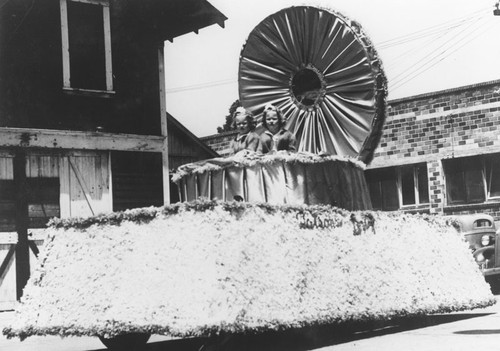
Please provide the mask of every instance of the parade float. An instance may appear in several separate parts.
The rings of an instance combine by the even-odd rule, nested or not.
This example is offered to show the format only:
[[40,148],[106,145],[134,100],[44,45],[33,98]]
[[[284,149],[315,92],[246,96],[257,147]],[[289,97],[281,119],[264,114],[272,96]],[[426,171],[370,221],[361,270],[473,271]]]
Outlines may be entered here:
[[250,34],[241,52],[239,78],[241,103],[259,119],[265,104],[271,102],[279,107],[287,117],[287,128],[297,136],[298,152],[279,152],[264,155],[242,152],[227,158],[218,158],[182,166],[173,177],[179,185],[182,202],[158,208],[142,208],[87,218],[53,219],[46,231],[47,238],[37,266],[26,287],[14,321],[2,331],[6,335],[23,339],[32,335],[99,336],[109,348],[120,347],[120,343],[145,342],[152,333],[176,337],[210,336],[260,332],[318,325],[337,325],[350,322],[383,320],[485,307],[495,302],[464,241],[448,220],[443,217],[372,211],[363,170],[372,157],[382,131],[387,93],[386,81],[377,52],[358,24],[331,10],[305,6],[284,9],[264,19]]

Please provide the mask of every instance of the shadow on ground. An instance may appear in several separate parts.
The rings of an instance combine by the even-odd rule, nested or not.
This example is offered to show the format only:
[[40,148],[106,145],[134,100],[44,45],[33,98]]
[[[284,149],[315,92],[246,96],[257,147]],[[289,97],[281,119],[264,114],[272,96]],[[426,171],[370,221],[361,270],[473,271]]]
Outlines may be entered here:
[[482,329],[478,330],[467,330],[454,332],[454,334],[471,335],[487,335],[500,334],[500,329]]
[[[149,343],[138,351],[255,351],[304,351],[384,335],[462,320],[485,316],[492,313],[461,313],[459,314],[449,314],[415,317],[396,320],[385,322],[381,321],[373,323],[360,323],[345,325],[326,325],[294,329],[276,332],[267,332],[251,335],[241,335],[235,334],[218,336],[211,338],[193,338]],[[459,332],[465,334],[500,334],[500,330],[468,331]]]

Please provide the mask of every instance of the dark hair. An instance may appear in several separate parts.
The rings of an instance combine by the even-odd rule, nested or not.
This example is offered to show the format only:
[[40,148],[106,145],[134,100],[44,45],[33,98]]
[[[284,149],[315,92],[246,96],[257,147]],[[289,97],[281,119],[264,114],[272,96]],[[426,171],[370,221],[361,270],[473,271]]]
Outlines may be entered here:
[[267,111],[271,110],[276,112],[278,119],[278,125],[280,129],[284,126],[285,122],[285,119],[283,114],[279,108],[271,104],[268,104],[264,107],[262,121],[263,126],[267,129],[267,121],[266,123]]
[[236,117],[240,115],[244,115],[248,124],[250,132],[251,130],[252,132],[255,128],[255,122],[252,113],[247,110],[243,108],[239,108],[233,113],[231,127],[236,130],[235,119]]

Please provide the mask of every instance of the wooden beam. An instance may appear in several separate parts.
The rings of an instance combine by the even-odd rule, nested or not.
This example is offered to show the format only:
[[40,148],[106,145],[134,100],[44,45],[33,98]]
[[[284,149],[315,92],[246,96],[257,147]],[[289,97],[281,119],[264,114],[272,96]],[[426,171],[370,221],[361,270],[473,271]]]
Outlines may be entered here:
[[105,6],[109,6],[109,0],[71,0],[69,1],[85,3],[89,4]]
[[112,53],[111,42],[110,19],[110,11],[109,4],[103,6],[103,18],[105,50],[106,79],[106,87],[107,91],[113,91],[113,84],[112,61]]
[[170,188],[169,165],[168,142],[167,116],[166,105],[165,77],[164,62],[164,45],[162,41],[158,48],[159,93],[160,105],[161,133],[164,138],[162,146],[163,176],[163,196],[165,205],[170,203]]
[[15,254],[16,260],[16,283],[17,299],[21,298],[25,286],[30,276],[30,266],[29,257],[28,234],[29,214],[28,205],[28,195],[26,171],[26,153],[22,150],[18,150],[14,158],[14,182],[16,190],[16,229],[18,236],[18,241]]
[[71,217],[71,210],[70,187],[70,173],[69,156],[63,156],[65,157],[60,157],[59,166],[60,193],[59,197],[60,211],[60,218],[66,218]]
[[13,257],[15,252],[16,252],[16,244],[12,244],[3,261],[1,265],[0,266],[0,284],[5,279],[6,271],[7,273],[7,268],[10,266],[12,257]]
[[[108,208],[111,213],[113,210],[113,184],[112,161],[111,152],[107,152],[107,161],[106,165],[107,167],[108,187],[107,192],[105,188],[104,190],[103,188],[103,200],[107,203],[109,207]],[[103,158],[101,158],[101,167],[103,167]]]
[[67,131],[57,130],[46,130],[23,128],[0,128],[0,147],[44,148],[56,150],[64,149],[75,150],[96,150],[119,151],[158,152],[163,152],[165,136],[140,135],[130,134],[120,134],[93,132]]
[[32,251],[36,258],[38,258],[39,252],[39,250],[35,242],[30,240],[28,240],[28,245],[29,247]]
[[79,170],[73,163],[70,156],[68,156],[68,161],[70,168],[73,172],[82,190],[88,206],[91,212],[92,216],[95,216],[95,213],[93,209],[93,203],[92,199],[90,195],[90,191],[86,185],[86,184]]
[[70,64],[69,45],[68,22],[67,8],[67,4],[66,0],[60,0],[60,10],[61,28],[62,50],[63,79],[63,87],[67,88],[71,87],[70,78]]

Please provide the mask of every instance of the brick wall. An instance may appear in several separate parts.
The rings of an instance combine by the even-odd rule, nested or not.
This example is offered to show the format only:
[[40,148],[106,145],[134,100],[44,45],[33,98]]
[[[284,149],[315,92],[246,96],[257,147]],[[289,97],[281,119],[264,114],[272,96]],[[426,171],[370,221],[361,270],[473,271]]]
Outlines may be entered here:
[[390,101],[382,138],[370,166],[375,168],[400,164],[404,162],[428,162],[445,158],[478,154],[480,147],[482,153],[498,152],[500,148],[500,80],[401,99]]
[[496,220],[500,219],[500,203],[493,201],[483,203],[454,206],[447,205],[445,179],[442,163],[443,159],[455,158],[500,152],[500,80],[483,83],[390,101],[382,138],[368,169],[397,166],[426,162],[428,169],[429,193],[430,200],[429,213],[458,214],[485,212],[494,216]]
[[226,132],[205,137],[200,138],[201,142],[202,141],[222,156],[228,156],[231,152],[230,147],[230,143],[236,136],[237,132],[233,131],[229,131],[231,132]]

